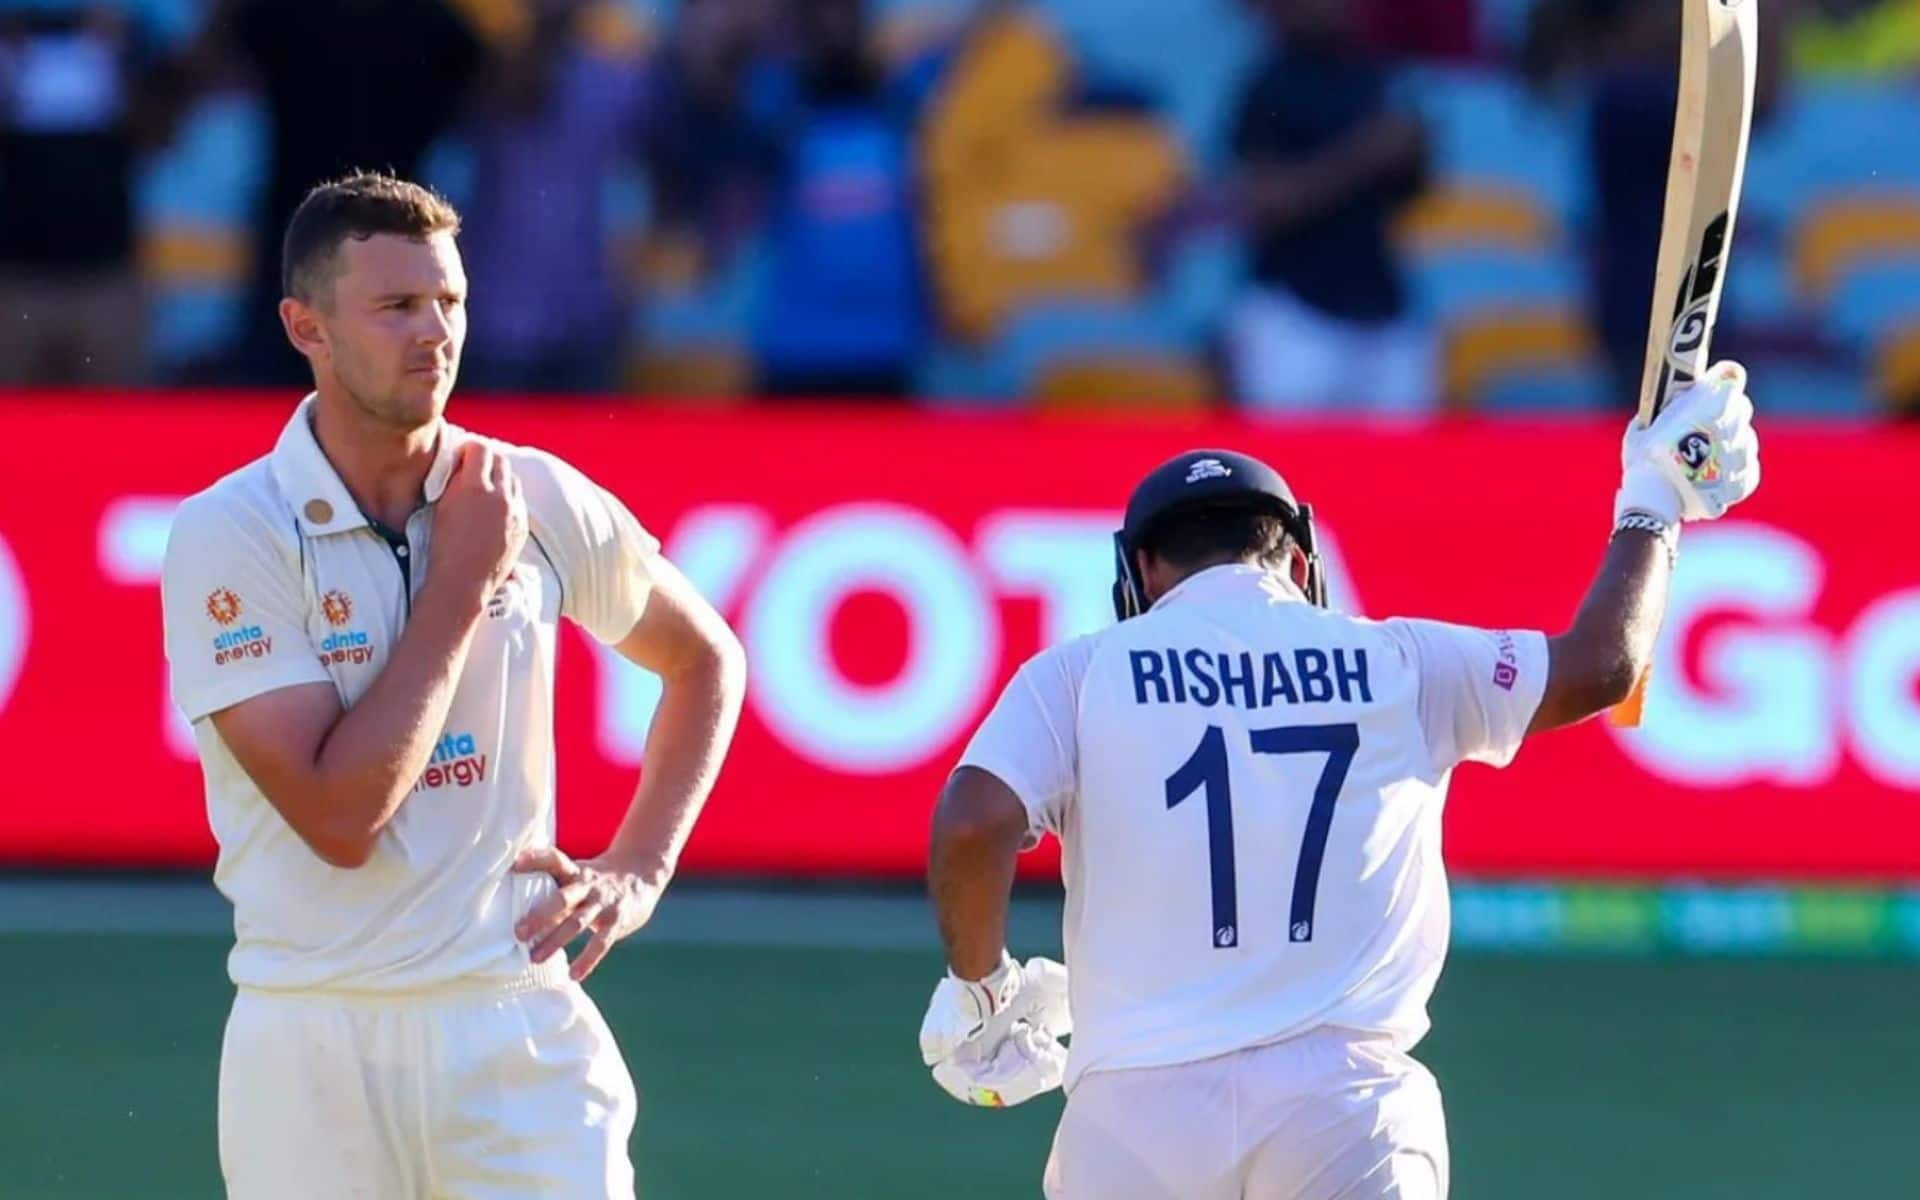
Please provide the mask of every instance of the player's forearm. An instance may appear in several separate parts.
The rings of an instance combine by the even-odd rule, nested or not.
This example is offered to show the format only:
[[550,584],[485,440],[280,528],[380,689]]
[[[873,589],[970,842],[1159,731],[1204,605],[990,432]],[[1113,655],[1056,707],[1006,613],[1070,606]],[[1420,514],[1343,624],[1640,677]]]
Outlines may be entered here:
[[1306,159],[1283,164],[1256,164],[1248,170],[1248,191],[1254,216],[1269,227],[1287,228],[1319,219],[1351,200],[1354,196],[1383,178],[1418,176],[1425,158],[1425,134],[1416,120],[1397,114],[1384,114],[1342,142]]
[[373,841],[394,817],[428,763],[445,726],[453,697],[483,608],[482,598],[470,589],[437,588],[431,579],[415,602],[414,613],[383,669],[365,694],[341,716],[316,750],[314,796],[323,809],[326,835],[350,859],[370,854]]
[[990,790],[1004,785],[972,768],[962,767],[949,781],[933,816],[927,883],[951,970],[962,979],[977,980],[991,974],[1001,963],[1006,944],[1006,922],[1019,848],[1027,833],[1026,815],[1015,799],[1010,806]]
[[1665,610],[1672,561],[1667,547],[1652,533],[1629,529],[1617,533],[1609,543],[1602,565],[1568,632],[1550,640],[1550,663],[1546,690],[1530,730],[1536,732],[1580,721],[1624,701],[1649,663]]
[[603,859],[639,875],[654,887],[663,887],[673,874],[681,852],[716,781],[735,730],[744,698],[746,672],[744,655],[736,641],[719,638],[677,672],[663,678],[662,694],[644,746],[644,772],[636,794]]

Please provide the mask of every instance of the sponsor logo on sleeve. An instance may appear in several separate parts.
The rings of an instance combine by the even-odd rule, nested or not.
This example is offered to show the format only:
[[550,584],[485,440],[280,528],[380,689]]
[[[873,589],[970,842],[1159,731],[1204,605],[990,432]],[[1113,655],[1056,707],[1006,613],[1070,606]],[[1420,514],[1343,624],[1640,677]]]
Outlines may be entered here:
[[1505,630],[1494,633],[1497,658],[1493,674],[1493,683],[1503,690],[1511,691],[1519,679],[1519,667],[1517,646],[1511,633]]
[[265,657],[272,652],[273,640],[260,626],[241,624],[245,610],[241,598],[233,590],[222,587],[212,590],[206,601],[206,614],[222,630],[212,639],[213,661],[216,666],[227,666]]

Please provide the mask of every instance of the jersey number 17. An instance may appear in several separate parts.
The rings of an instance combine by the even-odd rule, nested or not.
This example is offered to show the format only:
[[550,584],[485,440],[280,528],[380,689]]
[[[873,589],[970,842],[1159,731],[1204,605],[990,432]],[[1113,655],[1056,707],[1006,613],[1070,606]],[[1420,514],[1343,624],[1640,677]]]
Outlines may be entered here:
[[[1358,728],[1354,723],[1271,727],[1250,731],[1251,751],[1257,754],[1325,753],[1328,757],[1314,790],[1296,870],[1289,922],[1289,941],[1296,943],[1312,941],[1318,881],[1336,801],[1360,744]],[[1212,901],[1212,944],[1217,948],[1231,948],[1239,943],[1232,804],[1225,730],[1209,725],[1193,755],[1165,781],[1166,806],[1171,810],[1198,791],[1206,792]]]

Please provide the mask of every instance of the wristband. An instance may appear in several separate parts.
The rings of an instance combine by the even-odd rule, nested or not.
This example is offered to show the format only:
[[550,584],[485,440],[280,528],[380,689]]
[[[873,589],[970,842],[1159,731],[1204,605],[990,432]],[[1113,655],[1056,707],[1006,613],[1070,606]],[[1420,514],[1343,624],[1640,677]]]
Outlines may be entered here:
[[1003,948],[1001,962],[993,972],[977,981],[963,979],[949,968],[948,976],[970,989],[977,989],[977,994],[983,996],[989,1006],[988,1017],[996,1014],[1005,1008],[1017,992],[1022,981],[1019,974],[1017,961]]
[[1614,534],[1627,530],[1636,530],[1648,533],[1658,539],[1668,552],[1670,566],[1676,563],[1680,530],[1679,523],[1666,520],[1656,515],[1637,510],[1627,512],[1620,516],[1615,525]]

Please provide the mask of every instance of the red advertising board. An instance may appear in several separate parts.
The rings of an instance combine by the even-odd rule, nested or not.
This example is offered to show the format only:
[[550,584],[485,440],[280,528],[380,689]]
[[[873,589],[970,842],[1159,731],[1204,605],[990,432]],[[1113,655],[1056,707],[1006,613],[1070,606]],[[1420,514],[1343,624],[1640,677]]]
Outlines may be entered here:
[[[1228,444],[1269,458],[1320,511],[1330,535],[1336,596],[1355,611],[1557,629],[1570,618],[1602,550],[1617,467],[1616,423],[1444,424],[1429,427],[1063,420],[869,411],[661,411],[608,402],[465,404],[454,415],[473,428],[556,451],[623,496],[742,633],[753,665],[749,708],[722,783],[687,853],[688,870],[907,875],[920,871],[929,805],[962,743],[1012,669],[1043,644],[1105,621],[1109,531],[1130,484],[1161,457],[1195,444]],[[1911,527],[1920,469],[1920,431],[1765,427],[1766,485],[1737,519],[1689,532],[1645,727],[1626,734],[1599,722],[1537,740],[1507,772],[1465,767],[1455,780],[1446,840],[1455,867],[1483,875],[1920,879],[1920,544]],[[192,750],[166,700],[155,581],[173,503],[269,448],[291,405],[279,397],[0,397],[0,862],[50,864],[206,864],[212,853]],[[645,678],[569,632],[561,655],[560,808],[563,842],[590,851],[606,838],[630,794],[652,698]],[[1030,871],[1052,870],[1049,851],[1029,858]]]

